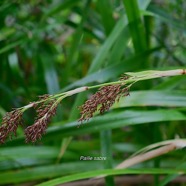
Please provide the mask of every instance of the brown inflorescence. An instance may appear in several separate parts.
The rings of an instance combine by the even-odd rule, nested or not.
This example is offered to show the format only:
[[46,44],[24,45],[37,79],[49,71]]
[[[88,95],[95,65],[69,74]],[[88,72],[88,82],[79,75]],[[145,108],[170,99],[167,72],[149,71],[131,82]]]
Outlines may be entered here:
[[[46,94],[47,95],[40,96],[38,101],[30,103],[29,105],[12,111],[7,113],[2,120],[2,124],[0,127],[0,143],[4,143],[8,136],[12,137],[13,134],[16,135],[16,131],[19,125],[22,125],[22,118],[23,112],[29,108],[33,107],[36,111],[37,116],[33,125],[29,126],[25,129],[25,140],[28,144],[28,142],[35,142],[39,139],[45,134],[48,124],[53,116],[56,114],[57,107],[61,99],[57,99],[53,96]],[[109,110],[111,106],[123,96],[129,96],[129,87],[131,87],[126,85],[124,81],[129,77],[123,76],[118,84],[105,86],[102,87],[93,95],[81,106],[79,107],[81,116],[79,120],[80,122],[88,120],[93,117],[94,114],[97,110],[101,114]]]
[[26,142],[35,142],[39,139],[41,139],[42,135],[45,134],[47,126],[51,119],[56,113],[57,107],[56,99],[50,99],[50,96],[48,95],[44,95],[39,97],[41,102],[39,104],[35,104],[34,106],[35,110],[36,108],[37,116],[33,125],[30,126],[25,129]]
[[79,120],[80,122],[88,120],[93,117],[93,114],[97,111],[99,111],[101,115],[102,114],[106,111],[108,111],[113,104],[121,98],[121,96],[128,96],[129,94],[129,89],[126,87],[122,88],[121,84],[116,84],[118,85],[110,85],[102,87],[93,95],[81,106],[79,108],[81,116]]
[[10,112],[7,112],[5,116],[3,117],[2,121],[2,125],[0,127],[0,143],[4,143],[8,136],[12,137],[13,133],[16,137],[16,131],[19,125],[22,125],[22,114],[21,110],[16,109]]

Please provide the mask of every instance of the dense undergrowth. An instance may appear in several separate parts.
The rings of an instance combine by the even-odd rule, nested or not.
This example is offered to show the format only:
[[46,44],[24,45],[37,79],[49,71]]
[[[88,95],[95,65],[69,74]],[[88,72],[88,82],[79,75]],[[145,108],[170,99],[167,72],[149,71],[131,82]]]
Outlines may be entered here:
[[[140,0],[82,0],[45,1],[35,0],[26,1],[22,0],[5,0],[0,2],[0,54],[1,58],[0,69],[0,119],[14,108],[20,108],[37,100],[39,95],[55,94],[69,91],[81,86],[93,86],[108,82],[115,82],[123,74],[127,72],[139,72],[153,70],[163,70],[186,69],[185,42],[186,19],[185,10],[186,4],[183,0],[175,1]],[[58,112],[52,119],[42,139],[35,142],[31,136],[27,141],[32,141],[36,143],[25,143],[24,137],[24,131],[39,118],[35,118],[37,112],[32,108],[23,114],[24,124],[18,127],[16,135],[0,146],[0,185],[20,185],[24,183],[31,185],[52,185],[85,179],[84,184],[114,185],[114,177],[116,177],[115,186],[127,181],[128,185],[155,185],[162,186],[168,183],[175,185],[184,185],[185,173],[185,146],[186,96],[186,81],[184,76],[167,77],[137,82],[130,89],[130,96],[121,97],[119,101],[112,105],[113,97],[109,97],[110,101],[99,110],[108,111],[101,115],[96,112],[93,118],[84,123],[78,128],[80,115],[78,107],[84,104],[84,108],[89,108],[84,102],[95,94],[94,100],[98,98],[95,88],[64,99],[55,112]],[[144,147],[148,147],[133,156],[135,164],[125,164],[120,164]],[[108,177],[101,180],[97,178],[89,180],[87,179],[104,175]],[[140,181],[136,175],[145,176]],[[112,175],[121,175],[120,182],[118,177]],[[76,182],[76,186],[84,183]],[[114,168],[119,165],[121,169]],[[101,156],[103,161],[98,161]],[[98,104],[102,103],[99,99]],[[148,158],[144,159],[147,154]]]

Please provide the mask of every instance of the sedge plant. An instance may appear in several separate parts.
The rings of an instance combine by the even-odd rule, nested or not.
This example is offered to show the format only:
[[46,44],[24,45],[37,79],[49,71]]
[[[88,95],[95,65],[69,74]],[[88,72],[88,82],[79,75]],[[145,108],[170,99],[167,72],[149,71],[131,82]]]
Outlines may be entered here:
[[102,114],[106,111],[108,111],[113,104],[117,101],[119,101],[121,97],[125,96],[129,96],[129,92],[132,85],[140,81],[157,78],[172,76],[185,75],[186,73],[186,69],[176,69],[178,70],[158,71],[152,71],[133,72],[126,73],[117,81],[100,84],[92,86],[85,86],[72,90],[65,92],[52,95],[48,95],[48,94],[40,96],[38,100],[30,103],[27,105],[20,108],[13,109],[11,112],[7,112],[3,118],[2,123],[0,127],[0,143],[4,143],[8,137],[12,137],[11,136],[16,134],[17,127],[23,124],[23,113],[29,109],[33,107],[36,111],[37,116],[36,117],[33,125],[28,126],[24,131],[25,137],[25,141],[33,143],[42,138],[45,133],[48,126],[52,118],[56,113],[57,108],[60,102],[67,97],[71,96],[78,93],[93,89],[98,89],[96,93],[91,96],[82,106],[79,106],[80,114],[79,122],[81,123],[88,120],[94,116],[95,112],[99,111],[100,114]]

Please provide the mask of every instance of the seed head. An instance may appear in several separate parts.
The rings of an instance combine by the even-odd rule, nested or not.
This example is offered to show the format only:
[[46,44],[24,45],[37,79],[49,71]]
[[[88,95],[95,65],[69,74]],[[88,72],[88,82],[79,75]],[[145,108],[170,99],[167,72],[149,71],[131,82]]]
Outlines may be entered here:
[[47,126],[51,119],[56,113],[57,107],[56,100],[54,99],[50,99],[50,96],[48,95],[43,95],[42,97],[41,95],[39,101],[42,101],[38,104],[35,104],[34,107],[36,110],[37,116],[33,125],[30,126],[25,129],[25,133],[26,139],[24,140],[28,143],[29,142],[35,142],[39,139],[41,139],[42,135],[44,135],[46,131]]
[[39,139],[41,139],[42,135],[45,134],[47,126],[51,119],[56,113],[57,108],[56,99],[50,99],[50,95],[46,95],[48,94],[39,97],[39,104],[35,104],[34,107],[36,110],[37,116],[33,125],[30,126],[25,129],[26,142],[35,142]]
[[116,85],[110,85],[102,87],[93,95],[81,106],[79,108],[81,116],[79,120],[80,122],[88,120],[93,117],[93,114],[97,111],[99,111],[101,115],[102,114],[106,111],[108,111],[110,108],[115,102],[115,101],[119,101],[120,97],[129,95],[128,90],[129,92],[128,88],[122,88],[120,83]]
[[12,135],[16,136],[16,131],[19,125],[22,125],[22,114],[21,110],[16,109],[10,112],[7,112],[5,116],[3,117],[2,121],[2,125],[0,127],[0,143],[4,143],[8,136],[12,137]]

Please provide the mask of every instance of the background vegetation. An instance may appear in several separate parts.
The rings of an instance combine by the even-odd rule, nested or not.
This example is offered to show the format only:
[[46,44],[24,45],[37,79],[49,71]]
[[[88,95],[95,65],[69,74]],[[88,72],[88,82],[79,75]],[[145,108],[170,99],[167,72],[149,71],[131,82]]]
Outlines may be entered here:
[[[171,0],[167,1],[151,0],[66,0],[31,0],[27,1],[21,0],[2,0],[0,8],[0,99],[0,118],[13,108],[25,105],[32,101],[36,100],[38,96],[46,93],[53,94],[81,86],[101,83],[118,79],[121,73],[153,69],[154,70],[185,68],[186,64],[186,34],[185,14],[186,4],[185,0]],[[70,97],[62,102],[62,106],[58,109],[58,113],[51,123],[47,132],[43,139],[35,144],[24,144],[23,131],[20,127],[16,138],[0,146],[0,184],[19,185],[26,183],[31,186],[60,176],[64,182],[63,176],[71,175],[66,181],[71,179],[78,180],[76,173],[85,173],[90,170],[89,177],[95,177],[95,173],[102,174],[99,170],[112,168],[142,148],[156,142],[172,139],[176,137],[184,138],[186,130],[185,126],[186,114],[186,83],[185,76],[152,80],[139,83],[132,87],[131,96],[123,99],[108,112],[102,116],[98,116],[89,122],[77,128],[79,113],[77,109],[93,92],[84,93]],[[151,177],[146,174],[141,181],[134,175],[143,173],[152,174],[162,174],[167,167],[171,170],[185,166],[185,150],[179,150],[133,167],[135,171],[130,173],[130,177],[121,177],[126,184],[126,178],[130,178],[128,185],[132,183],[136,185],[164,185],[175,178],[179,185],[184,185],[184,176],[180,180],[177,174],[165,177],[162,181],[158,175]],[[80,156],[106,156],[108,161],[80,161]],[[33,122],[36,113],[32,110],[23,115],[28,126]],[[108,185],[114,185],[112,177],[108,177],[104,182]],[[54,182],[48,185],[55,185]]]

